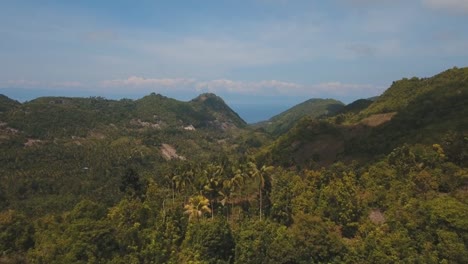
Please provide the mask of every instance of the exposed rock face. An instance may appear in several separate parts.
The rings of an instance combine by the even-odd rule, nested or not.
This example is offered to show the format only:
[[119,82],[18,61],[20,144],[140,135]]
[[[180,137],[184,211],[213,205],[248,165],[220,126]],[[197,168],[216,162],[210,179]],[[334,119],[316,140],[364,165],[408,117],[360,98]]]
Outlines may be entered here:
[[177,159],[182,160],[186,160],[186,158],[182,156],[178,155],[176,150],[173,146],[164,143],[164,144],[161,145],[160,149],[164,158],[167,160]]
[[161,125],[158,123],[153,123],[142,121],[139,119],[133,119],[129,122],[133,125],[148,128],[161,129]]
[[196,130],[194,126],[192,125],[188,125],[190,126],[186,126],[182,129],[189,131],[195,131]]
[[362,120],[361,123],[372,127],[378,126],[391,120],[396,114],[396,112],[393,112],[391,113],[375,114],[368,117]]
[[380,210],[376,209],[370,212],[369,217],[370,221],[375,224],[381,224],[385,223],[386,220],[384,215]]
[[34,139],[29,138],[25,144],[24,142],[24,146],[26,147],[30,147],[43,143],[43,141],[42,140]]

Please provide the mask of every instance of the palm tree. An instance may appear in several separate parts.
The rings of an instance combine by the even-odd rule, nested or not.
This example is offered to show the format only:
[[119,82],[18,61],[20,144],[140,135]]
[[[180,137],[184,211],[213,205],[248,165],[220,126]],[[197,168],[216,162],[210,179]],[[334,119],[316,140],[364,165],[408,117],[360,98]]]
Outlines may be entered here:
[[248,164],[250,168],[249,173],[251,177],[258,180],[259,182],[258,190],[259,192],[259,216],[261,221],[262,219],[262,207],[263,199],[262,192],[263,194],[263,189],[265,186],[265,181],[270,177],[269,173],[275,168],[272,166],[267,166],[263,165],[259,170],[254,162],[249,162]]
[[244,181],[245,179],[244,174],[240,169],[236,169],[238,170],[234,171],[234,176],[235,177],[231,178],[231,183],[235,189],[241,189],[242,185],[243,187]]
[[172,179],[175,185],[175,188],[178,190],[179,194],[182,190],[186,189],[185,190],[192,185],[193,177],[193,171],[189,170],[190,171],[185,171],[179,174],[174,176]]
[[[222,182],[220,194],[222,198],[221,203],[224,207],[226,203],[231,204],[231,212],[233,209],[234,202],[232,198],[236,191],[240,191],[243,186],[244,182],[244,175],[240,169],[234,170],[233,168],[232,172],[234,176],[230,179],[226,179]],[[229,220],[229,207],[228,209],[227,216]]]
[[215,165],[209,164],[206,169],[202,171],[205,179],[204,185],[202,191],[203,194],[209,199],[212,209],[211,214],[214,219],[214,212],[215,202],[218,198],[223,195],[221,191],[223,186],[223,182],[221,179],[224,172],[223,168],[219,165]]
[[240,196],[242,196],[242,187],[244,186],[245,180],[247,175],[240,169],[233,170],[233,176],[230,180],[230,186],[232,194],[236,194],[236,193]]
[[203,193],[209,198],[209,201],[213,210],[211,211],[212,217],[213,219],[214,217],[214,203],[215,201],[218,197],[223,195],[221,191],[222,185],[223,187],[223,182],[217,178],[215,177],[212,177],[208,178],[206,183],[203,189]]
[[191,197],[189,198],[189,202],[184,207],[184,214],[186,214],[189,216],[189,220],[192,221],[193,219],[197,219],[197,221],[202,217],[204,213],[209,213],[212,211],[209,207],[209,200],[205,197],[201,195],[196,195],[198,196]]

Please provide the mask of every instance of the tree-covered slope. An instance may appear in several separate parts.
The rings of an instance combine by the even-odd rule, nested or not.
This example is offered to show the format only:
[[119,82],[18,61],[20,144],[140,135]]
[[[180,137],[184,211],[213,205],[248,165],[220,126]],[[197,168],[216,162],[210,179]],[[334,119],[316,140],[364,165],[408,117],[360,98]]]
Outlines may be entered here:
[[287,133],[269,146],[263,149],[259,156],[278,164],[329,164],[340,159],[349,160],[362,158],[366,159],[386,154],[394,148],[405,143],[413,144],[418,143],[430,144],[437,143],[442,144],[444,139],[451,137],[461,138],[466,137],[468,130],[468,107],[468,68],[448,70],[431,78],[404,80],[396,82],[373,103],[365,101],[360,112],[354,112],[354,105],[348,112],[340,112],[336,116],[319,121],[310,119],[303,120]]
[[361,112],[361,116],[365,117],[374,114],[393,112],[398,112],[408,107],[410,104],[419,103],[417,100],[426,94],[430,94],[434,92],[442,96],[449,95],[460,88],[460,92],[465,89],[468,75],[468,68],[453,68],[429,78],[420,78],[414,77],[410,79],[406,78],[395,82],[372,104],[365,110]]
[[199,96],[191,101],[190,102],[194,109],[203,112],[207,112],[210,116],[210,118],[204,118],[209,121],[205,123],[208,125],[213,124],[225,129],[232,127],[240,127],[238,128],[246,127],[246,122],[224,102],[222,98],[211,93],[206,93]]
[[265,131],[272,134],[276,136],[280,135],[288,131],[296,122],[305,117],[316,118],[327,115],[331,115],[335,113],[341,109],[345,105],[341,102],[333,99],[310,99],[293,107],[273,117],[267,121],[257,124],[257,126],[264,127]]
[[[7,204],[12,208],[22,208],[26,212],[40,213],[64,210],[81,198],[98,199],[104,202],[113,202],[121,196],[113,191],[128,166],[136,168],[141,172],[163,172],[168,165],[180,161],[193,162],[233,156],[245,150],[245,146],[236,144],[238,135],[242,135],[245,122],[218,97],[212,94],[203,95],[189,102],[183,102],[152,93],[138,100],[123,99],[116,101],[97,97],[89,98],[45,97],[19,104],[0,114],[0,198],[7,200],[1,207]],[[199,100],[204,96],[208,100]]]
[[[221,99],[214,95],[207,95],[210,99],[205,102],[195,100],[188,102],[183,102],[160,95],[152,94],[137,100],[123,99],[118,101],[105,99],[100,97],[82,98],[50,97],[44,97],[33,100],[4,113],[1,117],[2,121],[8,123],[10,127],[24,132],[27,136],[44,139],[48,138],[78,136],[82,137],[88,135],[93,130],[105,129],[110,126],[124,127],[133,126],[149,126],[162,129],[168,128],[172,129],[190,126],[197,128],[213,128],[225,130],[229,128],[244,127],[246,123],[230,108]],[[210,100],[217,102],[209,104]]]
[[12,99],[2,94],[0,94],[0,112],[5,112],[10,110],[21,105],[19,102]]

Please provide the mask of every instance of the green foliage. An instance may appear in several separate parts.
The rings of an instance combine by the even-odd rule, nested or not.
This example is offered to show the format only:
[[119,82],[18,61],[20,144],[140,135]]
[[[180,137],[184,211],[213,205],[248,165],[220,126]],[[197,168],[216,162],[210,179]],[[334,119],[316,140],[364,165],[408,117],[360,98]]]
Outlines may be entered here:
[[342,124],[349,123],[349,121],[353,119],[358,113],[364,110],[370,106],[373,102],[372,100],[366,99],[359,99],[349,104],[344,106],[343,108],[338,111],[331,117],[328,119],[333,123],[338,124]]
[[209,200],[203,196],[201,195],[196,195],[198,196],[191,197],[188,202],[189,203],[184,206],[184,213],[188,215],[189,216],[189,220],[198,220],[203,217],[204,213],[211,213],[212,211],[209,207]]
[[189,263],[197,261],[203,263],[231,263],[233,260],[233,256],[235,243],[229,227],[223,219],[213,220],[193,222],[189,225],[187,231],[180,256],[181,263]]
[[[399,81],[394,82],[391,87],[384,92],[372,105],[363,112],[363,115],[367,115],[379,113],[399,111],[414,103],[417,98],[425,97],[426,96],[433,92],[441,94],[447,94],[448,90],[454,89],[455,92],[461,91],[466,88],[466,77],[468,74],[468,68],[464,68],[456,69],[454,68],[441,73],[431,78],[423,78],[421,79],[414,77],[410,79],[405,78]],[[433,104],[434,102],[427,102]]]
[[[0,228],[0,262],[12,263],[468,263],[468,198],[466,188],[468,181],[467,154],[466,69],[453,69],[432,78],[404,80],[393,85],[387,93],[369,106],[369,101],[358,101],[341,110],[340,114],[321,119],[305,118],[297,122],[294,128],[271,143],[272,137],[260,129],[244,130],[242,121],[215,95],[205,94],[189,102],[181,102],[153,94],[136,101],[126,99],[115,101],[98,98],[40,98],[24,104],[13,103],[0,116]],[[363,118],[386,111],[398,111],[390,120],[373,128],[358,122]],[[184,130],[187,125],[194,125],[197,130]]]
[[[99,205],[88,201],[83,201],[76,206],[70,213],[66,213],[61,217],[45,217],[38,222],[37,227],[41,231],[35,233],[35,247],[29,252],[28,257],[33,263],[86,263],[99,262],[106,259],[111,259],[113,255],[117,253],[118,245],[114,235],[114,229],[99,216],[100,212]],[[90,212],[86,211],[89,209],[93,210]]]
[[318,202],[320,211],[322,211],[324,216],[336,223],[342,225],[342,232],[345,237],[353,237],[358,228],[358,220],[360,219],[362,212],[361,213],[362,203],[360,197],[358,197],[359,188],[355,174],[351,172],[347,173],[343,173],[340,177],[333,180],[326,186],[323,188]]
[[262,123],[257,124],[258,126],[263,127],[267,132],[276,136],[283,134],[293,127],[296,122],[305,117],[310,117],[308,118],[315,119],[321,117],[321,116],[332,115],[334,114],[343,108],[343,103],[339,101],[331,99],[310,99],[293,107],[281,113]]
[[[4,113],[4,119],[10,126],[23,132],[29,137],[44,139],[50,139],[56,137],[88,137],[91,130],[112,130],[116,126],[152,128],[177,128],[183,131],[182,127],[192,125],[197,128],[209,127],[223,130],[238,127],[245,127],[245,122],[217,96],[211,94],[203,95],[189,102],[182,102],[159,95],[152,94],[135,101],[127,99],[118,101],[104,99],[99,97],[81,98],[51,97],[43,97],[20,105],[12,104],[11,100],[6,102],[0,101],[0,106],[10,111]],[[199,99],[207,97],[206,100]]]
[[284,225],[289,226],[293,223],[293,215],[294,199],[301,195],[302,188],[298,187],[303,184],[302,183],[301,179],[297,176],[291,173],[280,172],[275,174],[272,180],[272,189],[270,197],[271,201],[271,218],[277,222]]
[[143,185],[140,179],[140,177],[134,169],[130,168],[126,170],[126,171],[122,178],[121,182],[119,187],[120,191],[125,193],[132,197],[142,197],[144,192]]
[[294,255],[293,240],[286,227],[267,221],[254,221],[256,220],[244,222],[236,237],[235,263],[289,263],[293,263]]
[[33,235],[34,233],[34,228],[24,215],[15,211],[11,210],[0,212],[0,251],[2,255],[6,255],[10,254],[14,252],[24,252],[33,247],[34,245]]
[[433,77],[424,79],[405,79],[395,83],[381,96],[366,108],[362,108],[360,112],[353,112],[353,107],[342,113],[319,121],[312,119],[303,119],[285,134],[269,145],[261,150],[257,156],[259,160],[282,166],[296,166],[317,168],[328,165],[338,160],[375,160],[389,153],[394,149],[405,144],[422,144],[426,145],[439,144],[446,152],[447,157],[454,163],[466,165],[466,160],[468,117],[468,68],[449,70]]
[[430,201],[428,205],[431,212],[430,218],[431,224],[440,227],[448,227],[455,231],[464,232],[468,232],[468,205],[448,196],[440,196]]
[[2,94],[0,94],[0,113],[9,111],[21,105],[20,103],[14,100],[9,98],[6,96]]
[[297,263],[325,263],[338,262],[345,253],[345,246],[340,238],[340,234],[335,228],[333,224],[325,222],[324,220],[318,217],[304,214],[297,214],[294,219],[294,223],[291,228],[291,232],[293,237],[294,255]]

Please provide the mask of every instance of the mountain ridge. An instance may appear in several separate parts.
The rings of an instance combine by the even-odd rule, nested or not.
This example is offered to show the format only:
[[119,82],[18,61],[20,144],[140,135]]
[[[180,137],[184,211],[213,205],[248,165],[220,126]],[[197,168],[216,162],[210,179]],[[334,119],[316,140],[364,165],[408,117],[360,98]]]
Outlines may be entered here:
[[[322,166],[331,164],[339,160],[367,160],[387,154],[393,149],[398,146],[411,143],[432,144],[436,143],[443,144],[444,137],[462,137],[468,135],[468,108],[468,68],[453,68],[429,78],[420,78],[404,79],[397,81],[376,100],[372,102],[366,101],[359,101],[333,116],[318,120],[310,118],[301,120],[288,132],[274,141],[271,145],[265,147],[256,155],[262,162],[290,166],[294,164]],[[447,135],[451,131],[458,135]]]
[[[133,120],[174,127],[192,126],[199,128],[209,127],[224,130],[232,128],[246,127],[246,122],[220,98],[214,95],[209,95],[214,101],[210,104],[195,100],[184,102],[153,93],[136,100],[126,99],[112,100],[101,97],[90,97],[86,98],[78,97],[40,97],[21,104],[17,102],[13,107],[8,106],[8,111],[3,112],[1,116],[3,122],[10,124],[13,128],[25,131],[34,137],[44,137],[48,133],[72,136],[73,133],[83,134],[85,131],[78,132],[82,126],[87,130],[96,128],[103,125],[118,124],[126,126]],[[0,107],[7,107],[6,102],[14,102],[11,98],[4,103],[0,103]]]
[[272,117],[268,120],[254,124],[253,127],[259,127],[263,128],[267,132],[275,136],[278,136],[286,132],[293,127],[294,123],[305,117],[318,118],[322,116],[333,114],[341,109],[344,105],[343,103],[335,99],[331,99],[311,98],[288,109],[284,111],[279,114]]

